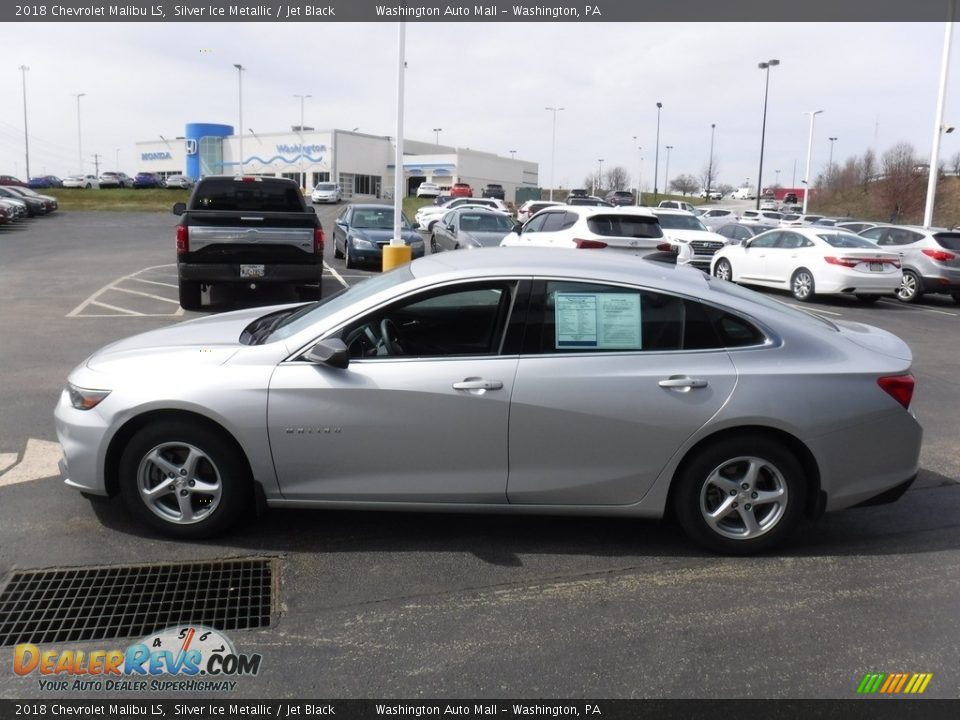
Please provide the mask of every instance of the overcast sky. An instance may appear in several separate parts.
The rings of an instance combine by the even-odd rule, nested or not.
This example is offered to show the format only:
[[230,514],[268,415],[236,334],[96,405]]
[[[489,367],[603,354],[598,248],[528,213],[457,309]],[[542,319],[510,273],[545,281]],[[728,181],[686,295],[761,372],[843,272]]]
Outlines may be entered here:
[[[666,145],[672,145],[669,174],[700,173],[708,160],[711,122],[716,124],[715,156],[721,182],[757,181],[764,84],[757,62],[777,58],[782,64],[771,71],[764,172],[765,184],[773,184],[777,168],[784,186],[803,178],[808,128],[807,110],[823,109],[815,127],[813,175],[827,164],[830,136],[836,137],[835,162],[877,145],[881,152],[900,140],[912,143],[921,155],[929,157],[944,33],[944,24],[767,24],[759,23],[583,24],[545,23],[407,23],[406,138],[431,141],[438,126],[441,142],[538,161],[542,186],[551,177],[551,106],[559,106],[556,141],[556,184],[577,187],[603,157],[605,169],[622,164],[634,182],[642,154],[645,187],[652,186],[658,101],[663,103],[660,140],[660,188],[664,187]],[[104,157],[101,169],[114,169],[117,149],[121,171],[138,172],[134,142],[182,135],[187,122],[237,123],[237,73],[232,64],[243,64],[244,125],[259,134],[289,130],[300,121],[300,102],[293,94],[307,94],[305,124],[320,129],[339,128],[383,135],[395,135],[397,24],[391,23],[342,24],[8,23],[0,31],[5,63],[0,75],[0,172],[25,176],[21,63],[31,68],[26,74],[31,174],[68,174],[77,171],[77,104],[73,94],[86,93],[81,102],[83,152],[90,171],[93,152]],[[960,103],[955,82],[948,87],[945,123],[960,125]],[[941,160],[960,151],[960,132],[944,137]],[[952,66],[959,61],[955,36]]]

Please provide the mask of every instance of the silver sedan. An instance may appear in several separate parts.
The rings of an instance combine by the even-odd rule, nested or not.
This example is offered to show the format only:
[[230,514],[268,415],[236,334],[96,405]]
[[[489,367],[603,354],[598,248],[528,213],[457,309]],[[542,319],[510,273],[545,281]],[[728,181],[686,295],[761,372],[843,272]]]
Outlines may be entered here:
[[702,273],[626,255],[578,250],[491,248],[428,257],[362,282],[318,303],[243,310],[189,321],[122,340],[95,353],[72,371],[55,412],[66,484],[92,497],[119,493],[136,519],[169,536],[188,539],[210,536],[237,524],[254,506],[578,514],[660,517],[670,509],[693,540],[712,551],[745,555],[766,550],[788,538],[804,515],[897,499],[917,474],[922,431],[912,412],[911,350],[894,335],[867,325],[824,320]]

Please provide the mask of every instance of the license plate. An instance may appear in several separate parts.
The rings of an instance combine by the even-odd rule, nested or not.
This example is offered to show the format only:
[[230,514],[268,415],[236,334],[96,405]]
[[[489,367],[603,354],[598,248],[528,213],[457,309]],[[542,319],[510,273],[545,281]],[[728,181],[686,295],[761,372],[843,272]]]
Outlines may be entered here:
[[879,262],[870,262],[869,267],[870,271],[883,271],[883,263]]
[[240,278],[262,278],[265,273],[265,266],[262,264],[253,265],[245,264],[240,264]]

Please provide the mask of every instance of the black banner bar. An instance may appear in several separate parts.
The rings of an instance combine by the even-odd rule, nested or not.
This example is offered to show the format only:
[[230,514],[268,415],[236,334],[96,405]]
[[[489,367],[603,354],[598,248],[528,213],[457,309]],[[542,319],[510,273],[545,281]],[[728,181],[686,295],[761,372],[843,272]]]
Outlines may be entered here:
[[947,20],[949,0],[805,0],[799,2],[744,0],[598,0],[546,0],[542,2],[527,0],[494,0],[490,2],[436,2],[428,0],[251,0],[236,2],[220,0],[146,0],[130,2],[105,2],[101,0],[38,0],[34,2],[0,2],[0,22],[391,22],[403,20],[411,22],[841,22],[942,22]]
[[461,700],[182,700],[137,700],[0,700],[0,718],[99,718],[105,720],[164,718],[194,718],[198,720],[253,718],[278,718],[282,720],[333,718],[351,720],[444,718],[450,720],[469,718],[502,718],[506,720],[532,720],[562,718],[580,718],[598,720],[743,720],[805,720],[809,718],[819,720],[955,720],[960,714],[960,700],[855,699],[850,700]]

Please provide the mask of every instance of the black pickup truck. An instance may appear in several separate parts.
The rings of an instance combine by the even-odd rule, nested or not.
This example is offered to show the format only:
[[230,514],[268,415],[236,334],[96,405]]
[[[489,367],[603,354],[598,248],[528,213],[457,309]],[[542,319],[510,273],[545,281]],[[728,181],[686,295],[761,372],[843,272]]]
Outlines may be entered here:
[[297,184],[291,180],[278,178],[239,176],[208,176],[197,183],[188,202],[174,205],[173,212],[181,218],[176,230],[176,243],[180,304],[186,310],[200,309],[202,288],[214,285],[228,284],[255,287],[263,283],[307,286],[310,294],[319,298],[323,265],[324,233],[314,209],[307,206]]
[[494,198],[502,200],[505,200],[505,192],[503,186],[500,184],[489,183],[486,186],[482,192],[482,198]]

